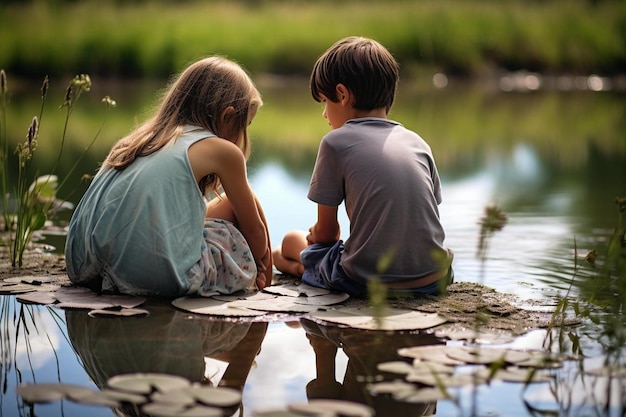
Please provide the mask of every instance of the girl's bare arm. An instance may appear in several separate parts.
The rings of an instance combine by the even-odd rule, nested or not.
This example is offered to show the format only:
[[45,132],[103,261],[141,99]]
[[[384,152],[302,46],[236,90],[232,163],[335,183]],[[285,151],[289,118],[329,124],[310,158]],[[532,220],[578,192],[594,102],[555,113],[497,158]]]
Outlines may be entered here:
[[246,169],[246,162],[243,154],[239,148],[230,141],[214,137],[202,140],[189,147],[189,157],[191,165],[197,180],[209,174],[215,173],[219,178],[225,193],[232,208],[236,223],[249,245],[257,263],[264,264],[263,259],[267,259],[270,246],[268,236],[267,227],[263,217],[263,213],[248,183]]

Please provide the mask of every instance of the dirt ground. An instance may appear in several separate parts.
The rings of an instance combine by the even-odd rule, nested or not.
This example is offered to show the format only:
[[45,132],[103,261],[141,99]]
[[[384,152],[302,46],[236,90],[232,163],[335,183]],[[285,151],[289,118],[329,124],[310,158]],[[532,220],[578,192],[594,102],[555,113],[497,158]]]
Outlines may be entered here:
[[[513,295],[500,293],[493,289],[479,284],[466,282],[457,282],[449,286],[447,295],[438,297],[428,297],[397,300],[389,300],[389,306],[399,308],[405,308],[427,312],[438,313],[448,319],[448,323],[443,326],[446,332],[465,332],[475,328],[478,323],[481,331],[496,334],[521,335],[533,329],[549,327],[556,324],[548,306],[533,305],[527,301],[522,301]],[[7,246],[0,246],[0,282],[9,277],[45,276],[53,279],[53,283],[61,285],[72,285],[66,273],[65,259],[61,256],[47,253],[41,248],[34,246],[24,253],[22,268],[12,268]],[[367,301],[349,299],[345,303],[356,306],[366,305]],[[578,324],[574,318],[567,318],[562,325],[574,325]],[[276,274],[274,284],[289,278]]]

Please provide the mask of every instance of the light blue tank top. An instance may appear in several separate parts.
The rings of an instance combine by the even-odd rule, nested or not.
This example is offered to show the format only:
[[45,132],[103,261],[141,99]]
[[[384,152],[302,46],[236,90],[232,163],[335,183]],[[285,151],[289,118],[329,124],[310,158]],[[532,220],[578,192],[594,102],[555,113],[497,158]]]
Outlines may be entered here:
[[101,289],[117,291],[129,294],[149,294],[167,296],[175,296],[187,293],[191,285],[186,273],[200,261],[206,205],[191,168],[187,151],[191,145],[201,139],[214,136],[211,132],[192,126],[185,126],[184,132],[177,140],[151,155],[140,157],[122,171],[104,167],[96,176],[76,208],[70,222],[65,251],[68,274],[73,283],[92,285],[102,279]]

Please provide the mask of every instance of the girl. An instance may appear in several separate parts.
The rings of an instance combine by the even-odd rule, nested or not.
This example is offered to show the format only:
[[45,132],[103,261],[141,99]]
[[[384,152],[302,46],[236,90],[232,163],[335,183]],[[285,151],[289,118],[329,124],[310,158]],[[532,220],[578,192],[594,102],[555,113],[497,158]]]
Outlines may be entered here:
[[[171,84],[154,116],[115,144],[76,209],[70,222],[65,251],[68,275],[72,282],[100,291],[172,297],[195,293],[205,296],[217,293],[230,293],[256,285],[260,290],[272,282],[272,261],[267,223],[261,207],[247,182],[246,161],[249,154],[248,127],[262,103],[260,95],[247,73],[236,63],[221,57],[210,57],[192,64]],[[207,194],[214,196],[207,204]]]

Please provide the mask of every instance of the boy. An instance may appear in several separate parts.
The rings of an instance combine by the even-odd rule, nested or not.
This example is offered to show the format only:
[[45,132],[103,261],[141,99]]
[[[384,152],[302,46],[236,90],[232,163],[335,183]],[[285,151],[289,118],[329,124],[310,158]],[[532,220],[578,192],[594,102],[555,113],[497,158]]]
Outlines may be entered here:
[[[322,138],[307,197],[318,204],[318,219],[308,232],[292,231],[285,236],[281,247],[274,249],[274,260],[278,271],[300,277],[306,284],[345,292],[357,298],[367,298],[367,281],[378,278],[394,294],[436,294],[452,280],[451,252],[443,246],[444,234],[437,207],[441,200],[440,180],[429,145],[415,133],[387,118],[395,97],[399,74],[398,64],[390,53],[376,41],[360,37],[348,37],[337,42],[320,57],[313,68],[310,80],[311,93],[315,100],[324,103],[323,115],[334,129]],[[337,218],[338,206],[344,201],[350,224],[350,235],[344,243],[340,238],[340,228]]]

